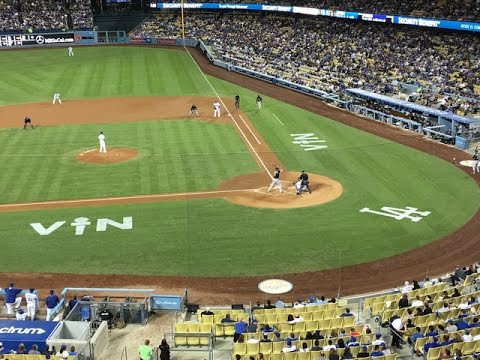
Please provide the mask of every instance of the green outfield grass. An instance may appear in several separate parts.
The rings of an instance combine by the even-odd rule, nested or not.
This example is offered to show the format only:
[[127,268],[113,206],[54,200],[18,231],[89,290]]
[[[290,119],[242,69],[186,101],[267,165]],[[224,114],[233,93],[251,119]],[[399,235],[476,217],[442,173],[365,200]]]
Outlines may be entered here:
[[[324,205],[302,209],[272,210],[242,207],[219,199],[182,201],[166,203],[7,213],[0,213],[0,244],[6,253],[21,253],[28,245],[37,244],[34,260],[9,264],[9,271],[38,271],[100,273],[222,275],[270,274],[324,269],[358,263],[393,255],[434,241],[454,231],[470,219],[479,210],[480,190],[472,179],[453,165],[432,156],[346,126],[326,118],[264,96],[263,110],[258,112],[255,103],[256,93],[208,76],[220,96],[231,98],[237,93],[241,96],[241,108],[288,170],[302,170],[328,176],[342,183],[345,192],[338,200]],[[127,146],[139,149],[140,157],[129,162],[106,166],[81,164],[71,160],[78,150],[93,147],[91,136],[98,129],[93,125],[46,127],[24,132],[16,129],[0,131],[1,156],[4,164],[0,177],[0,202],[11,202],[202,190],[212,189],[229,176],[260,170],[232,126],[227,125],[176,121],[161,121],[101,125],[116,142],[108,146]],[[74,60],[69,59],[63,49],[36,51],[7,52],[0,59],[0,66],[12,61],[21,64],[33,61],[39,65],[31,79],[19,70],[8,76],[5,65],[0,67],[0,101],[6,103],[50,100],[51,92],[58,90],[67,98],[137,95],[213,95],[209,86],[186,53],[158,49],[109,47],[105,48],[78,48]],[[432,213],[418,223],[359,212],[364,206],[378,211],[383,206],[403,208],[409,206]],[[133,230],[109,229],[105,232],[96,232],[94,224],[97,218],[109,218],[120,222],[123,216],[133,216]],[[305,152],[290,134],[308,134],[325,141],[326,149]],[[58,221],[67,222],[49,236],[39,236],[29,224],[41,222],[46,228]],[[54,255],[66,252],[90,259],[81,269],[70,269],[71,258],[57,256],[54,261],[47,261]],[[75,236],[71,222],[78,217],[88,217],[92,223],[81,236]],[[41,89],[53,89],[43,95]],[[29,80],[33,87],[24,85]]]

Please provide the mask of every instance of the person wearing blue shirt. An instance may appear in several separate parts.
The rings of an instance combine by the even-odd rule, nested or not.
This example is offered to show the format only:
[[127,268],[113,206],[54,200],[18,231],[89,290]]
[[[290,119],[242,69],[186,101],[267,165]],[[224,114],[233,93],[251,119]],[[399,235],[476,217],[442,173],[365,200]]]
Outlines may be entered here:
[[428,354],[428,350],[431,348],[435,348],[440,347],[440,344],[438,342],[438,338],[436,337],[434,337],[432,342],[429,342],[424,345],[424,354]]
[[384,356],[384,354],[380,349],[379,345],[375,345],[373,351],[371,352],[371,356],[374,357]]
[[452,338],[451,340],[448,333],[443,335],[444,341],[440,343],[440,346],[447,346],[453,343],[454,341]]
[[20,306],[22,298],[18,296],[22,291],[22,289],[19,289],[14,287],[14,283],[13,282],[9,284],[9,287],[4,289],[5,293],[5,300],[7,311],[7,315],[11,315],[14,313],[13,309],[14,307],[16,311]]
[[469,328],[478,327],[480,326],[479,318],[478,317],[474,317],[472,321],[469,325]]
[[430,324],[428,332],[426,334],[427,337],[434,337],[438,335],[438,334],[435,330],[434,326]]
[[58,305],[60,301],[57,295],[54,294],[54,290],[50,290],[49,294],[51,295],[47,296],[45,303],[46,303],[47,313],[46,321],[50,321],[53,314],[53,312],[56,306]]
[[70,300],[68,304],[71,311],[74,308],[77,303],[78,302],[77,297],[75,294],[71,300]]
[[463,319],[459,319],[455,324],[457,327],[458,331],[464,330],[469,327],[469,324]]
[[411,335],[409,343],[413,346],[414,343],[415,345],[416,340],[420,338],[424,338],[425,337],[423,333],[422,334],[421,329],[420,327],[416,327],[415,330],[415,332]]
[[235,323],[234,328],[234,342],[237,342],[241,334],[246,333],[247,328],[248,324],[242,319],[241,319]]

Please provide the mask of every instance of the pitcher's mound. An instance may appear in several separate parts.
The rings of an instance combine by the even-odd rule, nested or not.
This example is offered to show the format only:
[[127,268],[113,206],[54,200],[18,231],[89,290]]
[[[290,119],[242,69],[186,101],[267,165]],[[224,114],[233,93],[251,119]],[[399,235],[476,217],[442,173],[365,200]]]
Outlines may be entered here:
[[282,174],[282,194],[277,188],[268,193],[268,189],[271,179],[264,173],[245,174],[228,180],[220,185],[219,190],[235,190],[249,188],[253,191],[237,192],[229,194],[224,196],[225,200],[241,205],[259,208],[282,209],[310,207],[327,203],[335,200],[340,197],[343,191],[342,185],[338,182],[328,177],[315,174],[309,174],[310,185],[312,193],[304,192],[300,195],[296,195],[296,190],[292,183],[297,180],[299,173],[284,171]]
[[75,156],[75,159],[82,162],[89,163],[105,164],[112,163],[122,162],[134,159],[138,156],[138,152],[136,150],[129,148],[110,148],[112,149],[107,149],[107,153],[100,153],[98,149],[92,149],[83,151],[79,153]]

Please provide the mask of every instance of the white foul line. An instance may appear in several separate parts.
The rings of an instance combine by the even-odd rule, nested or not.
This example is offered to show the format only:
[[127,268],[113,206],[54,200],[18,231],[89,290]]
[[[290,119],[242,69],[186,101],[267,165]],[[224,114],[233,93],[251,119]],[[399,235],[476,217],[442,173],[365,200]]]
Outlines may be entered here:
[[253,136],[257,142],[258,144],[262,144],[261,143],[253,132],[249,126],[245,121],[241,115],[239,115],[240,118],[247,127],[250,132]]
[[237,190],[221,190],[213,191],[193,192],[189,192],[162,194],[138,195],[117,197],[99,198],[80,199],[70,200],[59,200],[39,202],[23,203],[0,204],[0,209],[4,208],[15,207],[28,207],[38,205],[47,205],[45,206],[56,204],[68,204],[98,202],[105,202],[122,200],[145,199],[153,199],[173,197],[183,196],[187,197],[191,196],[206,195],[211,195],[228,193],[243,192],[251,192],[257,189],[239,189]]
[[235,124],[247,143],[250,147],[257,158],[264,168],[270,178],[273,179],[273,177],[263,161],[258,154],[255,149],[246,136],[231,113],[228,109],[228,108],[220,97],[215,89],[201,69],[192,56],[188,49],[184,46],[184,48],[186,51],[190,56],[192,60],[211,88],[212,90],[223,105],[229,115],[232,119]]
[[284,124],[273,112],[272,114],[280,123],[280,124],[284,126]]

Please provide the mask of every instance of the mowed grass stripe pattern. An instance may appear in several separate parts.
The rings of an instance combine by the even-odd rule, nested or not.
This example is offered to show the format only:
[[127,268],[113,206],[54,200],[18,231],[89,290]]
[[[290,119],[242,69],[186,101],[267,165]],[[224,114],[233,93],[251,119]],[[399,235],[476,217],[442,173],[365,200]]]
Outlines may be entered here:
[[[71,99],[97,97],[166,95],[173,96],[210,96],[214,95],[202,75],[185,52],[177,50],[163,50],[151,48],[103,47],[81,47],[76,50],[75,57],[68,57],[65,49],[33,50],[2,52],[0,59],[0,105],[29,102],[51,101],[54,92],[60,92],[63,99]],[[13,63],[18,71],[11,71]]]
[[[231,177],[245,173],[258,171],[258,167],[232,127],[227,124],[210,124],[202,122],[184,121],[148,121],[142,122],[77,126],[41,127],[33,130],[13,129],[0,132],[0,148],[4,166],[0,175],[1,192],[0,203],[28,202],[48,200],[104,197],[209,190],[213,190],[223,181]],[[83,151],[97,148],[97,135],[101,128],[107,136],[107,149],[113,147],[128,147],[136,149],[140,156],[128,162],[105,165],[80,163],[74,159],[76,154]]]

